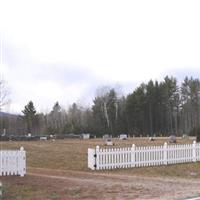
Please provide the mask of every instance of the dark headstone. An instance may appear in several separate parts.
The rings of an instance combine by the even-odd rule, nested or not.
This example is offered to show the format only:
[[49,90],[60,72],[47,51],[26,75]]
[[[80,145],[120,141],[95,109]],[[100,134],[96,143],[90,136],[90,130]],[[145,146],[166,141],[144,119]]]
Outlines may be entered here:
[[176,143],[176,136],[175,135],[171,135],[169,138],[169,142],[172,143]]

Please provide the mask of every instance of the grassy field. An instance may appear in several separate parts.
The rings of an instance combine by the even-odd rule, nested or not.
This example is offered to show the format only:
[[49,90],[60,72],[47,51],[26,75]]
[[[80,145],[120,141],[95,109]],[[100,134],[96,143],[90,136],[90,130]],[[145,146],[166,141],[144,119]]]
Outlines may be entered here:
[[[68,140],[45,141],[23,142],[16,142],[12,141],[6,142],[1,142],[2,149],[19,149],[22,145],[27,153],[27,169],[32,168],[58,169],[61,170],[69,170],[90,171],[87,167],[87,149],[90,147],[94,148],[97,145],[104,147],[104,141],[101,139],[81,140],[77,139],[70,139]],[[133,143],[139,146],[156,145],[162,145],[168,140],[163,139],[159,139],[151,143],[148,139],[134,139],[122,140],[114,139],[113,141],[116,147],[120,147],[131,146]],[[163,167],[164,171],[159,173],[163,175],[167,174],[168,175],[178,175],[181,168],[187,167],[187,164],[180,164],[182,165],[171,166]],[[148,168],[144,168],[120,170],[111,170],[112,172],[127,171],[135,173],[135,171],[144,173],[149,170],[153,172],[155,168],[156,174],[160,175],[157,170],[157,167],[150,167]],[[188,143],[192,143],[192,140],[183,140],[179,139],[177,143],[179,144]],[[195,169],[200,164],[189,164],[190,168]],[[172,172],[171,174],[170,172],[172,168],[176,168],[178,166],[178,169],[176,173]],[[183,176],[187,175],[184,172],[182,175]]]
[[[69,139],[67,140],[45,141],[23,142],[16,142],[12,141],[6,142],[1,142],[2,149],[18,149],[23,146],[27,153],[27,167],[28,169],[32,167],[37,168],[62,169],[60,170],[75,170],[88,171],[87,164],[87,149],[90,147],[94,148],[97,145],[104,147],[104,141],[101,139],[82,140],[76,139]],[[131,146],[133,143],[139,146],[154,145],[162,145],[168,140],[163,139],[159,139],[151,143],[148,139],[134,139],[122,140],[114,139],[113,141],[116,147],[120,147]],[[192,143],[192,140],[183,140],[179,139],[177,143],[179,144],[184,143]],[[112,170],[115,171],[117,170]]]
[[[16,142],[12,141],[6,142],[1,142],[1,149],[19,149],[22,145],[27,153],[27,172],[33,172],[40,169],[51,170],[49,174],[60,171],[65,175],[65,171],[68,176],[70,171],[74,172],[91,172],[87,167],[87,151],[88,147],[94,147],[97,145],[104,146],[104,141],[100,139],[82,140],[76,139],[65,139],[67,140],[45,141],[23,142]],[[40,179],[28,175],[23,178],[17,177],[2,177],[1,179],[5,188],[6,199],[18,199],[16,196],[20,199],[40,199],[60,199],[60,197],[57,193],[60,188],[53,187],[55,180],[50,184],[52,180]],[[171,177],[194,178],[200,178],[200,163],[191,163],[187,164],[171,165],[167,166],[153,167],[138,168],[103,171],[106,174],[124,174],[144,176],[155,177]],[[168,140],[162,139],[158,139],[153,142],[148,141],[148,139],[131,139],[120,141],[122,140],[114,139],[115,146],[131,146],[133,143],[139,146],[146,145],[163,145]],[[192,143],[192,140],[183,140],[179,139],[177,143]],[[66,195],[66,192],[61,191],[62,195]],[[102,173],[102,171],[97,172],[92,172],[93,173]],[[47,192],[49,189],[50,193]]]

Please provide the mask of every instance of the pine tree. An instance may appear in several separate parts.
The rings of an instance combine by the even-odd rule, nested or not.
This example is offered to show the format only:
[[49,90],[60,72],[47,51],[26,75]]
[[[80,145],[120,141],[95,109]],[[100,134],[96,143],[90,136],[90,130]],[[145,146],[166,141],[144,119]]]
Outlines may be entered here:
[[25,115],[22,117],[25,122],[27,126],[27,132],[30,133],[34,133],[35,131],[37,120],[36,110],[34,106],[32,101],[30,101],[25,107],[23,111],[21,112]]

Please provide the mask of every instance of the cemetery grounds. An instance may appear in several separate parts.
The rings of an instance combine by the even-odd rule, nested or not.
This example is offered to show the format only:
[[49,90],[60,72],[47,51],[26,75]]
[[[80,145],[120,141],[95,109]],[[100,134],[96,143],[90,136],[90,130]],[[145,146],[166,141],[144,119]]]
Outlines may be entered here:
[[[120,199],[136,199],[140,200],[145,199],[177,199],[179,200],[187,197],[200,196],[200,162],[194,163],[181,164],[164,166],[136,168],[107,170],[94,171],[87,169],[87,149],[97,145],[104,146],[104,141],[100,139],[80,140],[82,139],[64,139],[66,140],[44,141],[37,141],[17,142],[15,141],[1,142],[2,149],[19,149],[20,146],[23,146],[27,153],[27,173],[24,177],[14,176],[0,177],[3,187],[3,199],[24,200],[43,200],[47,199],[52,200],[100,199]],[[168,140],[160,138],[150,142],[147,138],[132,138],[127,140],[113,139],[115,146],[120,147],[131,146],[133,143],[139,146],[154,145],[162,145]],[[178,139],[178,144],[188,143],[192,143],[193,139]]]

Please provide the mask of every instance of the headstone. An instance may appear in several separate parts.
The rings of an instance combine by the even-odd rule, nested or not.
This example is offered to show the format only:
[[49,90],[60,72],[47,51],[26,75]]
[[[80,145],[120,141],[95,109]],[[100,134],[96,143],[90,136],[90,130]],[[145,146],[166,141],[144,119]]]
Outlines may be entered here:
[[124,140],[128,139],[127,134],[120,134],[120,135],[119,139]]
[[107,138],[105,142],[106,145],[108,146],[112,146],[113,145],[112,138]]
[[151,138],[150,136],[149,141],[155,141],[155,140],[152,136]]
[[176,143],[176,136],[175,135],[171,135],[169,138],[169,142],[172,143]]

